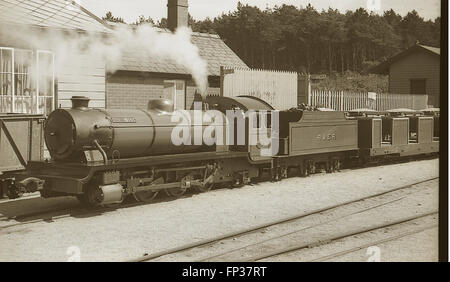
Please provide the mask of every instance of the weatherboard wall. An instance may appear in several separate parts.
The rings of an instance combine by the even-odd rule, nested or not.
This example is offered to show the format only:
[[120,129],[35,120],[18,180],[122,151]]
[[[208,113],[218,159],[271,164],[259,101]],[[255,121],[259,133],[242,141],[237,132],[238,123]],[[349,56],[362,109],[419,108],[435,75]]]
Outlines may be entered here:
[[429,97],[428,105],[439,106],[440,88],[440,62],[439,57],[423,52],[414,52],[414,53],[392,63],[390,67],[389,88],[389,93],[400,94],[411,94],[410,83],[410,79],[426,79],[426,93]]
[[70,60],[58,64],[57,77],[57,103],[58,107],[65,108],[71,107],[71,102],[70,100],[72,96],[85,96],[90,98],[90,107],[101,108],[106,108],[106,88],[105,67],[105,63],[103,59],[87,55],[75,55]]

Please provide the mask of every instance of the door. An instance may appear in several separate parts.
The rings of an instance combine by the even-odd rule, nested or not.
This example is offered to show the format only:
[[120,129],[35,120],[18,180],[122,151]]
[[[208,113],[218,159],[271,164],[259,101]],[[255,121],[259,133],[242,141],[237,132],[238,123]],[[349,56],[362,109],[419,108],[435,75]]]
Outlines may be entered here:
[[411,79],[410,82],[410,93],[413,94],[420,94],[424,95],[427,94],[426,87],[426,79]]

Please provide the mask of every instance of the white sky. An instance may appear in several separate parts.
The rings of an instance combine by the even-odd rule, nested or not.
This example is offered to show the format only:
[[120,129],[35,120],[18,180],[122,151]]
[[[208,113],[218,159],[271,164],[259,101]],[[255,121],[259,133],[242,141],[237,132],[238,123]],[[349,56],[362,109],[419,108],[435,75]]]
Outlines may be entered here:
[[[393,9],[402,16],[406,15],[408,11],[415,9],[420,15],[426,19],[434,19],[440,15],[440,0],[240,0],[244,4],[256,5],[262,9],[276,5],[288,4],[298,6],[305,6],[309,3],[318,10],[327,9],[330,7],[338,9],[343,12],[347,10],[354,10],[360,7],[367,8],[368,2],[376,3],[374,7],[380,7],[380,13],[385,10]],[[102,17],[107,11],[111,11],[114,16],[122,17],[128,22],[134,22],[140,15],[149,16],[156,21],[163,17],[167,17],[167,0],[75,0],[99,17]],[[189,12],[194,18],[199,20],[208,17],[213,18],[236,8],[238,0],[189,0]]]

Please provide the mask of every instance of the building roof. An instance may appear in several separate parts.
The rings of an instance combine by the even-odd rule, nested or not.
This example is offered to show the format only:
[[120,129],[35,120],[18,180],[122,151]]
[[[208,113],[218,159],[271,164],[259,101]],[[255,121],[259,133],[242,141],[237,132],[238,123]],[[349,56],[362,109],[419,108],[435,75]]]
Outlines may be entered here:
[[[207,61],[208,67],[208,76],[220,76],[220,66],[226,66],[248,68],[248,67],[223,41],[218,35],[203,33],[193,33],[191,37],[192,43],[198,47],[200,56]],[[191,73],[187,69],[168,58],[167,59],[155,57],[143,61],[143,51],[135,50],[129,50],[125,52],[120,65],[116,66],[116,70],[160,73],[183,74],[187,74]],[[163,29],[158,29],[162,32],[170,32],[169,30]]]
[[385,61],[374,67],[369,70],[370,73],[386,74],[390,72],[389,71],[390,65],[398,61],[403,58],[412,54],[416,52],[424,52],[433,56],[440,57],[440,48],[439,48],[417,44],[391,57]]
[[108,32],[109,29],[106,23],[73,1],[63,0],[0,0],[0,22],[12,24],[27,25],[32,25],[36,26],[62,29],[79,30],[101,32]]

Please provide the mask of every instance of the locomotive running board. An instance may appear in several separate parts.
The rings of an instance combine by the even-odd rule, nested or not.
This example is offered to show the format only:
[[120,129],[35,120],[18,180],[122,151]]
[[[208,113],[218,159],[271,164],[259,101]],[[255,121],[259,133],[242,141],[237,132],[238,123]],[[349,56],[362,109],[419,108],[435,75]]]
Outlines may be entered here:
[[84,164],[79,165],[84,166],[106,169],[115,169],[132,167],[142,165],[158,165],[175,163],[180,162],[204,161],[209,160],[214,160],[234,158],[248,158],[248,152],[202,152],[198,153],[181,154],[171,155],[165,155],[157,156],[141,157],[131,158],[116,160],[108,160],[106,164],[102,162]]

